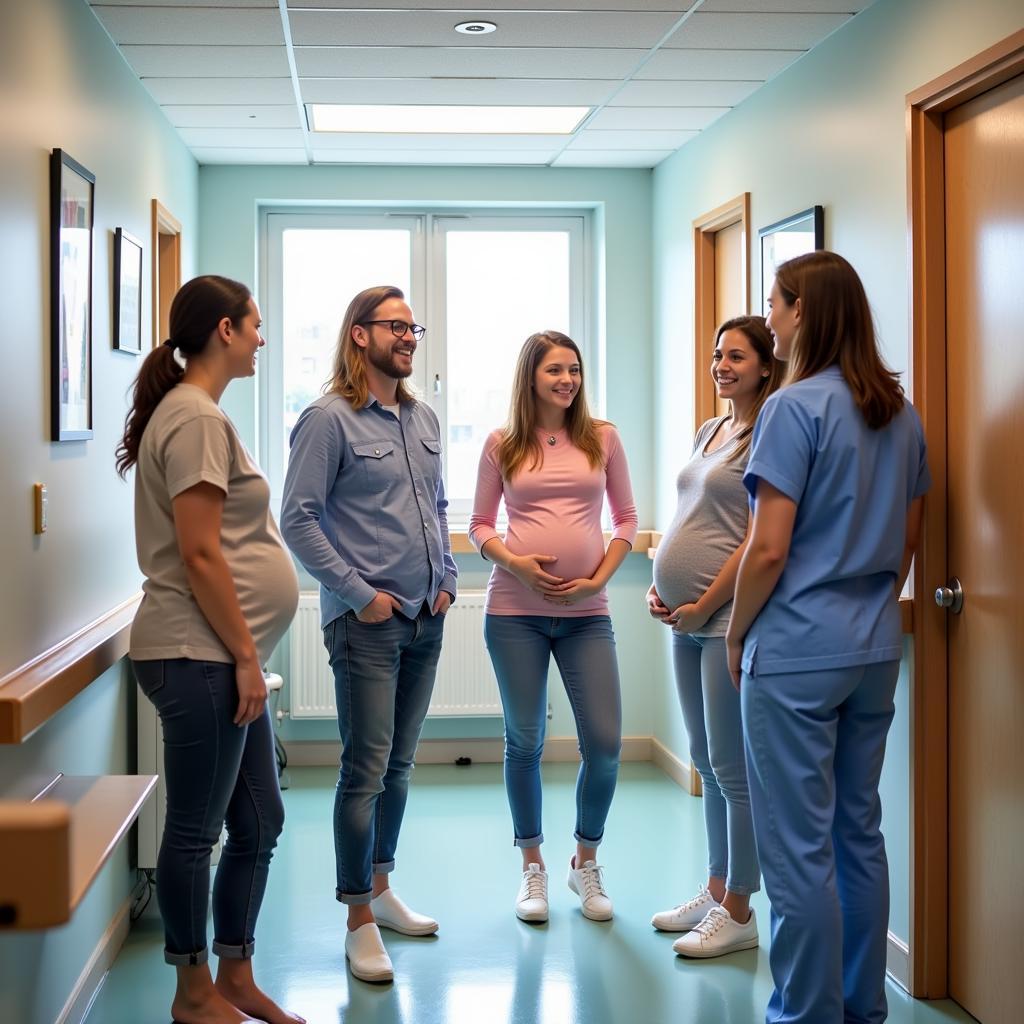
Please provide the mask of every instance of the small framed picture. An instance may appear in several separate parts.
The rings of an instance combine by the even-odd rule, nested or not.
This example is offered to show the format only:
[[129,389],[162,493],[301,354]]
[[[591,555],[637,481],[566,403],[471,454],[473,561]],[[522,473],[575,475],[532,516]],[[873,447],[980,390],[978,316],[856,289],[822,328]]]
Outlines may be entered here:
[[768,316],[767,303],[777,266],[793,257],[824,248],[824,207],[818,205],[779,221],[759,230],[761,253],[762,301],[762,315]]
[[118,226],[114,236],[113,283],[113,345],[115,349],[140,355],[142,349],[142,281],[143,251],[142,242]]
[[59,149],[52,151],[50,164],[51,232],[51,440],[60,442],[90,439],[93,435],[92,396],[92,302],[94,202],[95,176],[63,151]]

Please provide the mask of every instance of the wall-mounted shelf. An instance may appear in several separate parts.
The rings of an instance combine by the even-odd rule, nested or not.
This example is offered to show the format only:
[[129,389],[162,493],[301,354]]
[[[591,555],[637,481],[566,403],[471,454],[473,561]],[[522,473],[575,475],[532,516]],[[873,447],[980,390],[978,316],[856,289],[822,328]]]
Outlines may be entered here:
[[47,928],[66,923],[119,843],[123,839],[156,785],[156,776],[57,776],[51,780],[22,779],[0,791],[0,929],[22,930]]

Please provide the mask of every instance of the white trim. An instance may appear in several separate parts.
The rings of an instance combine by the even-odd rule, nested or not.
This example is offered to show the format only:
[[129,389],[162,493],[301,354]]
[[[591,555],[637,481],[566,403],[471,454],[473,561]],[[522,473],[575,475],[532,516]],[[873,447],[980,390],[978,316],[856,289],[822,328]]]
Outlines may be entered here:
[[908,944],[891,931],[888,930],[886,968],[887,974],[899,985],[910,994],[910,953]]
[[92,954],[82,971],[63,1008],[53,1024],[82,1024],[108,973],[128,936],[131,924],[130,915],[133,900],[130,895],[118,910],[94,949]]
[[656,738],[651,738],[651,760],[658,767],[673,781],[688,793],[690,792],[691,765],[683,761]]

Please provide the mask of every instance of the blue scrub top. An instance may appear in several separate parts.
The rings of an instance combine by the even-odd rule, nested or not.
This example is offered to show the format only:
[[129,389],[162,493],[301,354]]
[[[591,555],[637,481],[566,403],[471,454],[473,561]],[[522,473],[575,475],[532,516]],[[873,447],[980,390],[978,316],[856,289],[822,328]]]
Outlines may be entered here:
[[788,559],[777,586],[752,625],[745,641],[742,668],[749,675],[825,670],[898,659],[902,656],[901,624],[895,587],[904,549],[907,512],[912,501],[931,487],[923,430],[918,415],[909,402],[889,424],[875,431],[867,426],[837,365],[785,388],[768,398],[756,422],[744,481],[754,506],[759,480],[767,482],[798,504]]

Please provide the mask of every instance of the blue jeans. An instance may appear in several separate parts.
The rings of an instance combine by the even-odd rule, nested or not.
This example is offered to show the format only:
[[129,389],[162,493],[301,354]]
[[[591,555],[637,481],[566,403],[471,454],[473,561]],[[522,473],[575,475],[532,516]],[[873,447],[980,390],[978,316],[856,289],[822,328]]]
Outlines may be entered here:
[[887,734],[892,720],[899,662],[893,661],[825,671],[743,677],[741,694],[754,825],[767,891],[773,908],[770,962],[775,988],[768,1005],[767,1020],[811,1024],[882,1024],[887,1011],[884,989],[889,901],[888,871],[878,790]]
[[221,957],[244,959],[252,956],[256,921],[265,891],[271,857],[284,820],[269,710],[249,726],[240,728],[232,722],[239,701],[233,664],[181,659],[131,662],[140,688],[158,710],[164,739],[165,825],[157,862],[156,892],[165,930],[165,961],[175,965],[197,965],[207,962],[206,929],[212,848],[226,824],[228,835],[216,872],[213,889],[214,953]]
[[380,624],[365,624],[350,611],[326,625],[324,637],[334,675],[339,728],[343,749],[334,807],[334,829],[337,877],[336,898],[344,904],[367,904],[372,898],[372,874],[387,874],[395,867],[395,853],[408,795],[409,778],[422,725],[430,703],[441,646],[444,615],[433,616],[425,606],[414,620],[398,612]]
[[727,890],[740,895],[748,895],[760,889],[760,872],[754,835],[746,768],[739,692],[734,687],[729,674],[724,637],[702,637],[673,633],[672,644],[676,683],[689,743],[691,762],[702,778],[704,816],[708,848],[708,872],[710,877],[725,878]]
[[600,843],[617,780],[621,739],[621,698],[613,632],[609,616],[563,617],[486,615],[484,634],[497,679],[503,705],[505,728],[505,784],[512,815],[516,847],[535,847],[543,842],[540,760],[543,750],[547,710],[547,677],[550,658],[553,653],[573,711],[582,759],[576,785],[576,841],[594,848]]

